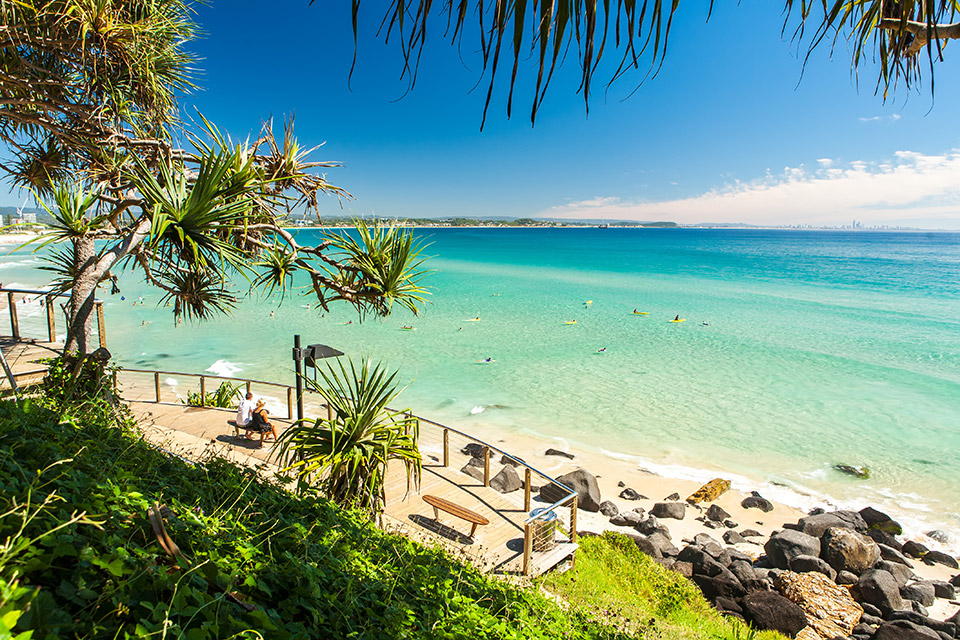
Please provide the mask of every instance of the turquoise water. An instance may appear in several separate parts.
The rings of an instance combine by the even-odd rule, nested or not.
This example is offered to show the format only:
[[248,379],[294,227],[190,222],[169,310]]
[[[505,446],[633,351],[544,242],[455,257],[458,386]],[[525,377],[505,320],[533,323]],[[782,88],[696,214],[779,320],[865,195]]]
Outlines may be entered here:
[[[356,314],[341,304],[325,315],[298,295],[283,301],[244,297],[232,317],[174,328],[169,309],[155,307],[160,295],[129,274],[121,282],[123,296],[106,297],[109,347],[124,365],[178,370],[231,372],[258,378],[292,382],[290,355],[293,334],[338,347],[349,354],[383,356],[408,385],[400,400],[419,414],[477,433],[511,431],[563,439],[575,446],[635,457],[643,466],[682,476],[704,466],[772,491],[809,494],[841,504],[878,504],[917,520],[917,526],[955,526],[960,515],[960,321],[960,234],[644,229],[433,229],[417,232],[430,243],[432,300],[420,319],[401,312],[385,321],[357,321]],[[10,256],[0,272],[3,282],[39,283],[44,278],[20,256]],[[871,480],[855,480],[831,469],[836,462],[869,466]],[[131,304],[142,294],[146,305]],[[686,323],[669,323],[678,314]]]

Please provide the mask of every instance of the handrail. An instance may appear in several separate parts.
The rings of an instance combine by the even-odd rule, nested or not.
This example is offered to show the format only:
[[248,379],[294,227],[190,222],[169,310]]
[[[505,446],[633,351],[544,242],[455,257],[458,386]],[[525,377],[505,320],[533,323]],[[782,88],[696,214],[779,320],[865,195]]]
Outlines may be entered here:
[[[65,292],[57,293],[47,289],[35,289],[6,287],[0,286],[0,293],[6,293],[7,301],[7,310],[10,320],[12,336],[19,340],[21,336],[15,294],[24,294],[24,301],[27,295],[35,295],[38,299],[43,298],[42,303],[46,308],[47,332],[48,342],[56,342],[56,317],[53,298],[65,298],[70,299],[71,295]],[[100,348],[106,348],[106,334],[103,307],[104,303],[102,299],[94,298],[94,303],[96,318],[98,339]],[[66,322],[69,324],[69,317]]]
[[175,375],[191,377],[201,377],[242,382],[246,383],[266,385],[282,387],[293,389],[295,387],[286,384],[252,379],[231,377],[232,376],[222,376],[213,374],[181,372],[149,369],[140,369],[119,367],[121,371],[136,373],[145,373],[167,375]]
[[12,288],[8,287],[0,287],[0,292],[7,292],[42,295],[50,297],[65,297],[69,298],[71,295],[64,292],[56,293],[50,290],[34,289]]

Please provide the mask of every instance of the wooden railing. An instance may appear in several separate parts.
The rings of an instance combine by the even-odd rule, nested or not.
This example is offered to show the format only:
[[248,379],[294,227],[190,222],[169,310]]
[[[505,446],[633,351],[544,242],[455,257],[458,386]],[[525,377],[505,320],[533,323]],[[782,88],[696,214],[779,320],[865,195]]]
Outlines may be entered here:
[[[6,302],[12,336],[18,340],[23,339],[17,307],[17,296],[19,295],[22,303],[29,295],[33,297],[44,305],[46,312],[46,325],[47,341],[56,342],[56,311],[54,300],[58,298],[63,298],[69,300],[70,296],[65,293],[55,294],[45,290],[0,287],[0,294],[6,293]],[[99,347],[106,347],[106,331],[102,300],[95,300],[95,307]],[[64,325],[66,331],[66,319]]]

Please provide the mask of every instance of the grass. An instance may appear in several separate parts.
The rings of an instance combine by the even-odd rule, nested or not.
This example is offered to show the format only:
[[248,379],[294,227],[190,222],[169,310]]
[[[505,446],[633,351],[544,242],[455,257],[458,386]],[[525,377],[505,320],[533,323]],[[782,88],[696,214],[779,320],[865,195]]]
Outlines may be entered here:
[[631,635],[642,638],[680,640],[784,640],[782,635],[770,631],[758,632],[733,619],[723,617],[710,606],[694,584],[676,573],[664,568],[638,550],[634,543],[625,536],[609,531],[600,537],[581,537],[574,568],[562,574],[548,574],[537,581],[548,592],[569,603],[572,610],[590,614],[595,621],[616,624]]

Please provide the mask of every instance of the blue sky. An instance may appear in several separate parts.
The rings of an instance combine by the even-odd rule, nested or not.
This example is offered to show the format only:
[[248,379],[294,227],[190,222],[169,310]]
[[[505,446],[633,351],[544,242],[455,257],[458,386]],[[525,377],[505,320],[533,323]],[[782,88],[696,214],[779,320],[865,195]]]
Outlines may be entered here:
[[435,21],[414,91],[405,93],[398,50],[375,39],[385,2],[362,2],[360,47],[352,84],[346,82],[354,49],[347,2],[286,2],[267,12],[262,2],[221,0],[197,11],[207,37],[191,46],[202,59],[201,91],[183,100],[236,137],[255,135],[263,118],[295,113],[299,140],[309,146],[326,142],[315,157],[342,161],[346,167],[330,170],[327,178],[356,196],[341,209],[334,198],[321,204],[321,214],[373,214],[392,217],[481,216],[571,217],[699,222],[742,221],[757,224],[845,224],[853,218],[870,223],[960,229],[960,130],[954,125],[960,93],[953,79],[956,60],[939,64],[935,101],[926,87],[918,92],[899,91],[886,105],[874,94],[875,68],[869,64],[861,70],[858,89],[845,43],[838,44],[831,61],[827,47],[815,52],[801,79],[803,48],[782,39],[780,3],[763,0],[718,3],[708,24],[703,3],[682,2],[662,71],[624,101],[642,75],[632,73],[605,91],[609,73],[598,72],[588,118],[577,90],[579,67],[572,54],[553,83],[534,129],[527,116],[532,95],[532,58],[518,81],[513,119],[505,118],[506,81],[498,84],[483,133],[479,129],[487,81],[481,81],[475,38],[468,36],[459,52],[443,38],[444,21]]

